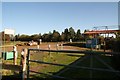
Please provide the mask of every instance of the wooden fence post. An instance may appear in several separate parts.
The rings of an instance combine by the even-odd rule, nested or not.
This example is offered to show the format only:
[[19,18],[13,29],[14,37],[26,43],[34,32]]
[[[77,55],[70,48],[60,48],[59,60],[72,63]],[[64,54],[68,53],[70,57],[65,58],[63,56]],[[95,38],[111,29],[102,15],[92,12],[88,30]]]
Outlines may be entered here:
[[16,65],[17,65],[17,47],[15,46],[13,46],[13,57],[14,55],[13,64]]
[[61,50],[63,50],[63,44],[61,42]]
[[56,50],[60,49],[59,48],[59,44],[57,42],[56,46]]
[[21,69],[21,76],[22,80],[25,80],[26,76],[25,77],[26,71],[26,64],[27,52],[27,48],[26,48],[22,50],[24,51],[22,52],[21,53],[21,60],[20,64],[22,68]]

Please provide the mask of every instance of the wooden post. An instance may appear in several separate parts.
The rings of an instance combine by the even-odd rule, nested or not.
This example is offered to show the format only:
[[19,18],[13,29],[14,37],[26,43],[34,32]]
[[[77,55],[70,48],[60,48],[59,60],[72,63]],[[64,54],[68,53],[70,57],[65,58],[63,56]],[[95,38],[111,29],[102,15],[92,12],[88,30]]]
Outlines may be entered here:
[[17,65],[17,47],[15,46],[13,46],[13,53],[14,57],[13,62],[14,65]]
[[56,50],[60,49],[59,48],[59,44],[56,44]]
[[26,76],[25,77],[26,69],[26,64],[27,52],[27,48],[26,48],[22,50],[21,55],[21,63],[20,63],[22,68],[21,69],[21,74],[22,80],[25,80]]
[[[51,46],[49,43],[48,48],[50,51]],[[50,56],[50,52],[49,50],[49,54]]]
[[61,50],[63,50],[63,41],[61,44]]
[[37,46],[38,50],[39,48],[39,43]]

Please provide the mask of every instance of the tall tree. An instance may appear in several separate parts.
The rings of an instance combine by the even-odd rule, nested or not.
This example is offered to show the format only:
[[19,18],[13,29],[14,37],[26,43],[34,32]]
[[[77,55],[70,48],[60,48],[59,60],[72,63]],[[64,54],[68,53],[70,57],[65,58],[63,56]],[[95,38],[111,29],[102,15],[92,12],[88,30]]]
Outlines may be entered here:
[[42,35],[42,38],[44,42],[48,42],[52,41],[51,37],[52,39],[52,33],[50,32],[48,33],[46,33]]
[[71,27],[69,29],[70,37],[74,42],[75,39],[75,32],[73,28]]
[[53,42],[56,42],[60,40],[60,35],[58,31],[53,30],[52,39]]
[[65,35],[63,31],[60,38],[61,41],[65,41]]
[[83,39],[80,29],[78,29],[76,35],[75,40],[78,41],[83,40]]
[[19,41],[20,34],[16,34],[18,35],[15,35],[15,40],[18,41]]
[[65,37],[64,35],[65,39],[64,37],[65,41],[69,41],[70,37],[70,35],[68,30],[67,27],[64,31],[64,32]]

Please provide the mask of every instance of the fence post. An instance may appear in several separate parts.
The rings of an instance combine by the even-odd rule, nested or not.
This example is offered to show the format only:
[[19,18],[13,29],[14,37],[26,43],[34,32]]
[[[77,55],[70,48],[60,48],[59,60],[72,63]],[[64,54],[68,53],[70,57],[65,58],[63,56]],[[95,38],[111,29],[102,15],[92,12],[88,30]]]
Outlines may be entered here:
[[24,49],[24,54],[21,54],[21,63],[20,63],[22,67],[21,74],[22,80],[25,80],[26,76],[25,77],[26,69],[26,63],[27,53],[27,51],[28,53],[27,48]]
[[61,42],[61,50],[63,50],[63,44]]
[[30,55],[30,50],[28,48],[27,60],[27,79],[29,80],[29,67],[30,69],[29,65]]
[[[51,47],[50,43],[49,45],[48,43],[48,50],[51,50],[50,49]],[[49,52],[49,56],[50,55],[50,51]]]
[[57,42],[56,46],[56,50],[60,49],[59,48],[59,44]]
[[13,46],[13,53],[14,57],[13,61],[14,65],[17,65],[17,47],[15,46]]

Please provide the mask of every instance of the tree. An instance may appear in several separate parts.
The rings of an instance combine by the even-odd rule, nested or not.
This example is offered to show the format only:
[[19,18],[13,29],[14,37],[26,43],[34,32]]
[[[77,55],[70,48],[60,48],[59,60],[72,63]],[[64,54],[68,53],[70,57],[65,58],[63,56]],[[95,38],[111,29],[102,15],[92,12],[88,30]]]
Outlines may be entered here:
[[70,40],[71,38],[74,42],[75,38],[75,32],[73,28],[71,26],[69,29]]
[[44,34],[43,33],[42,38],[44,42],[49,41],[49,35],[48,34]]
[[82,40],[82,36],[80,30],[81,29],[78,29],[75,37],[75,40],[78,41]]
[[41,38],[41,35],[37,34],[32,35],[30,36],[32,40],[37,41]]
[[70,35],[68,30],[67,27],[64,31],[64,38],[65,36],[64,40],[66,41],[69,41],[70,37]]
[[22,34],[19,38],[20,41],[31,41],[31,39],[29,35]]
[[54,42],[60,41],[60,35],[58,31],[53,30],[52,39],[53,43]]
[[86,29],[85,28],[84,33],[90,30]]
[[50,32],[48,33],[46,33],[42,35],[42,38],[44,42],[48,42],[52,41],[51,37],[52,39],[52,33]]
[[15,40],[18,41],[19,41],[20,34],[16,35],[15,36]]
[[60,38],[61,41],[65,41],[65,35],[63,31]]

